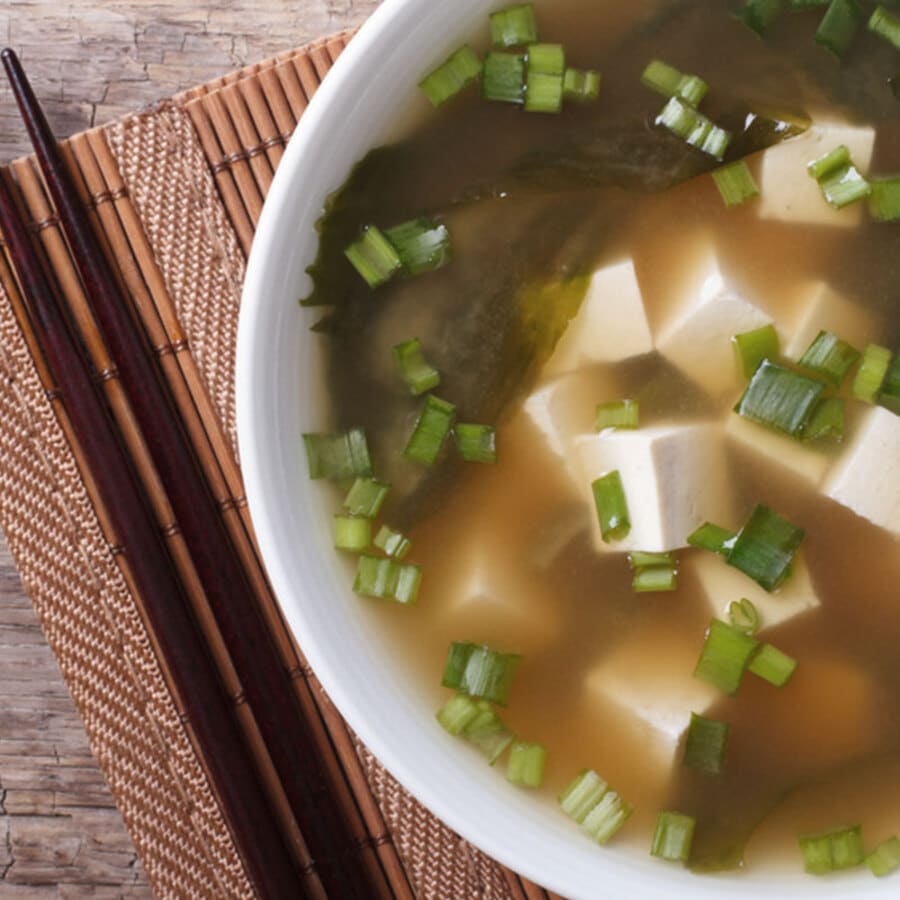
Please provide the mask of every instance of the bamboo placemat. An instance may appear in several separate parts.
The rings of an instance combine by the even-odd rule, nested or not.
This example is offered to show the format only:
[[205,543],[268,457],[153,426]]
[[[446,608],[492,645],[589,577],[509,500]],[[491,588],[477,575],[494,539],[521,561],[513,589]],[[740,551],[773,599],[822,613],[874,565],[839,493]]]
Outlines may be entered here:
[[[316,88],[350,39],[344,32],[225,76],[111,125],[75,136],[65,143],[66,155],[112,263],[155,352],[273,633],[283,665],[330,761],[330,772],[372,883],[373,897],[547,899],[550,895],[494,862],[453,833],[405,792],[349,730],[316,681],[285,625],[257,554],[238,465],[235,431],[234,353],[242,280],[256,224],[285,145]],[[81,454],[35,341],[13,274],[0,253],[0,525],[82,718],[90,741],[156,893],[160,897],[248,897],[254,894],[221,808],[208,783],[204,763],[144,616],[141,598],[130,586],[127,560],[81,461]],[[281,815],[281,823],[315,890],[319,860],[309,858],[184,548],[182,538],[91,314],[64,238],[32,158],[13,162],[4,175],[19,192],[55,287],[69,305],[169,545]]]

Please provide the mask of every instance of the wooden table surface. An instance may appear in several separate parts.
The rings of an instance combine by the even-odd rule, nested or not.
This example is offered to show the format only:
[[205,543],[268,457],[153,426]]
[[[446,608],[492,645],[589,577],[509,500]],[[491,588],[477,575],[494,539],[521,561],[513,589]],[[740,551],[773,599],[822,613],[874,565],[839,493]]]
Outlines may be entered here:
[[[19,54],[58,135],[66,135],[109,120],[186,88],[318,36],[360,23],[377,6],[377,0],[173,0],[66,0],[0,0],[0,36]],[[0,897],[32,898],[59,897],[131,898],[151,896],[145,876],[101,774],[89,750],[81,724],[4,543],[0,539]],[[0,89],[0,161],[8,161],[28,149],[5,82]]]

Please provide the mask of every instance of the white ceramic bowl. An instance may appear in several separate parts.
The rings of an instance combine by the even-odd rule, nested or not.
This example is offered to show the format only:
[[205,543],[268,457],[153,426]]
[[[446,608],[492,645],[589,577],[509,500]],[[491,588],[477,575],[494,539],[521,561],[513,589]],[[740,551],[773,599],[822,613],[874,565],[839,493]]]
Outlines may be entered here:
[[349,46],[309,106],[279,168],[256,235],[245,286],[238,341],[237,391],[240,450],[250,509],[265,563],[288,622],[321,682],[346,719],[393,775],[433,812],[471,842],[520,873],[568,897],[689,898],[733,897],[802,898],[885,897],[889,886],[864,873],[824,880],[811,878],[798,872],[700,876],[648,857],[646,848],[596,847],[562,814],[547,808],[466,752],[436,725],[432,704],[404,679],[402,667],[389,661],[371,624],[372,606],[350,593],[347,571],[333,552],[329,526],[334,499],[308,480],[301,444],[301,432],[320,430],[325,424],[320,349],[309,327],[314,319],[295,302],[309,288],[305,269],[316,253],[315,224],[327,195],[344,182],[354,164],[397,128],[398,113],[426,114],[427,106],[414,87],[423,75],[465,40],[492,9],[506,4],[492,0],[386,0]]

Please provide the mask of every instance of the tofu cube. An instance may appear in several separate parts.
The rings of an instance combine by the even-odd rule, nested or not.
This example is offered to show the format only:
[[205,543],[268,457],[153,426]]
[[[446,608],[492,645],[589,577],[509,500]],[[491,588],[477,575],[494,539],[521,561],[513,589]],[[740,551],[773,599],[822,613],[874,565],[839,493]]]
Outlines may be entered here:
[[728,445],[739,451],[764,462],[766,466],[800,478],[811,487],[819,486],[833,458],[828,452],[812,443],[804,443],[751,421],[735,413],[729,413],[724,429]]
[[823,489],[825,495],[894,535],[900,535],[900,417],[882,407],[872,407],[855,423],[845,447],[825,478]]
[[817,121],[804,134],[767,149],[762,154],[759,185],[761,194],[758,209],[760,217],[788,222],[832,226],[855,226],[862,220],[865,203],[855,203],[837,211],[827,203],[817,182],[807,171],[807,164],[824,156],[839,146],[844,144],[849,150],[853,163],[864,176],[868,174],[875,142],[875,131],[869,127],[857,127],[845,123]]
[[820,607],[821,602],[811,581],[809,570],[802,555],[795,559],[790,575],[776,592],[769,593],[740,571],[728,565],[724,559],[715,554],[700,551],[691,555],[682,563],[695,575],[701,586],[712,616],[727,622],[729,605],[734,601],[745,598],[751,601],[759,613],[762,630],[774,627],[808,611]]
[[644,306],[643,297],[632,260],[628,259],[595,271],[591,279],[588,290],[579,310],[560,339],[545,369],[547,376],[561,375],[595,363],[616,363],[651,352],[654,346]]
[[675,296],[669,299],[666,312],[655,333],[656,349],[673,364],[715,399],[739,388],[737,361],[731,339],[734,335],[757,329],[770,323],[772,319],[766,312],[743,297],[720,269],[713,243],[701,239],[695,250],[695,256],[688,261],[689,273],[676,290]]
[[830,331],[860,350],[876,337],[876,328],[873,315],[861,306],[846,299],[823,282],[813,282],[803,287],[793,320],[788,323],[786,329],[789,335],[783,350],[786,357],[797,361],[807,350],[822,330]]
[[607,544],[602,539],[597,515],[592,516],[596,547],[605,552],[625,552],[635,550],[655,552],[669,551],[686,546],[686,538],[704,521],[730,521],[732,517],[726,460],[721,427],[708,424],[680,424],[659,426],[581,437],[576,442],[580,487],[587,502],[594,506],[591,484],[598,478],[614,470],[620,472],[631,521],[631,532],[622,540]]

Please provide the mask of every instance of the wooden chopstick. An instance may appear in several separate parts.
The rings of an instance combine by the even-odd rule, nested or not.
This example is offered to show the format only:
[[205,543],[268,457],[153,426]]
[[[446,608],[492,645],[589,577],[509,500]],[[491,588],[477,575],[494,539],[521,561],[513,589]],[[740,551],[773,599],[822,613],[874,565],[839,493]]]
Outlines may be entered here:
[[242,850],[249,875],[264,897],[309,896],[277,829],[251,757],[240,736],[238,723],[197,625],[191,617],[172,562],[108,414],[45,275],[5,178],[0,177],[0,225],[42,350],[104,506],[108,510],[113,530],[124,547],[127,568],[144,602],[150,622],[177,687],[179,698],[198,743],[217,752],[204,755],[212,784],[228,813],[230,826]]
[[[2,59],[87,293],[156,466],[247,699],[321,882],[330,896],[366,900],[373,894],[346,816],[326,769],[323,752],[305,719],[253,591],[187,437],[144,338],[137,329],[62,160],[59,149],[14,52],[5,49]],[[211,761],[220,750],[216,743],[203,746],[204,757]]]

